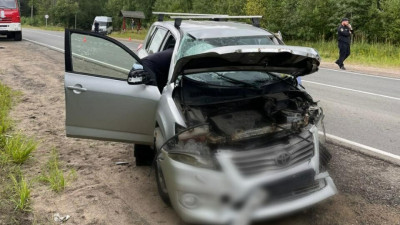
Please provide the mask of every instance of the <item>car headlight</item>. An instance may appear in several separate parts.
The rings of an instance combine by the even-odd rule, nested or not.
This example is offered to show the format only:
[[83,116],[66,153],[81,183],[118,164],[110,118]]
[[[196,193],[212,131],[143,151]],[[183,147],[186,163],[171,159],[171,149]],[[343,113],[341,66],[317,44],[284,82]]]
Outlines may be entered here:
[[167,151],[170,158],[176,161],[200,168],[216,169],[218,168],[218,164],[214,155],[209,147],[207,143],[206,138],[209,133],[209,129],[208,125],[204,124],[185,129],[183,130],[167,141],[162,147],[163,149]]

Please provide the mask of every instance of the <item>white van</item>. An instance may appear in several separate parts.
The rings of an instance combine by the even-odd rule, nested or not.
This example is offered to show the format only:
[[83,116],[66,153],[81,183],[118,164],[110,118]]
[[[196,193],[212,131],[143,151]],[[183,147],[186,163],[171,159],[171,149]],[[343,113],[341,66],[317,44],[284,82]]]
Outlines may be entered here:
[[95,32],[95,26],[96,22],[99,23],[99,33],[106,34],[111,34],[113,30],[112,23],[112,19],[111,17],[101,16],[96,16],[93,23],[92,28],[92,32]]

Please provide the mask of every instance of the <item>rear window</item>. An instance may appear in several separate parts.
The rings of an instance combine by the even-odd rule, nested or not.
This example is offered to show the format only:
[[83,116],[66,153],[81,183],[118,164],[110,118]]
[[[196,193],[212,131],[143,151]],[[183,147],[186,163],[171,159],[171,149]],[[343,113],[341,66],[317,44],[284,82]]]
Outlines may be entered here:
[[13,9],[17,8],[16,1],[14,0],[0,0],[0,8],[9,8]]

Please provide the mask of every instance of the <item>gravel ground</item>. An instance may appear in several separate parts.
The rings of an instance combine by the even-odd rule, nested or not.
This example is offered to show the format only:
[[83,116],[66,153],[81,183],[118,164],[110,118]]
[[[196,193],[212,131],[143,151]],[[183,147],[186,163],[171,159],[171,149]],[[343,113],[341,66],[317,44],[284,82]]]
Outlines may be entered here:
[[[52,148],[56,147],[59,151],[64,170],[72,168],[77,171],[77,180],[69,183],[65,191],[61,193],[55,193],[43,184],[34,182],[32,194],[32,212],[30,222],[38,224],[53,224],[52,217],[54,213],[72,216],[65,224],[183,224],[172,209],[163,204],[157,193],[154,176],[148,167],[135,167],[132,151],[132,145],[126,144],[66,138],[64,129],[65,113],[63,82],[64,59],[62,54],[25,41],[19,42],[0,41],[0,81],[16,90],[24,92],[21,101],[13,110],[12,116],[17,122],[17,128],[41,140],[40,146],[28,164],[24,166],[28,178],[33,179],[38,176]],[[333,156],[329,170],[339,190],[339,194],[334,197],[311,208],[287,217],[257,224],[333,224],[400,224],[400,167],[332,145],[327,145]],[[119,161],[130,162],[125,166],[114,165]],[[0,224],[4,224],[4,215],[0,219]]]

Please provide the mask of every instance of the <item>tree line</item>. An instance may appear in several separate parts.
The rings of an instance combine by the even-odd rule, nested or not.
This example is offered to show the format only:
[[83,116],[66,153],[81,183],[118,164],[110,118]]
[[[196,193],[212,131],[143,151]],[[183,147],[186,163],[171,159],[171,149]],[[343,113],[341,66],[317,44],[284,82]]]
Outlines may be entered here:
[[212,0],[95,0],[20,0],[22,15],[30,19],[33,4],[33,20],[28,19],[28,22],[34,25],[44,25],[44,15],[50,15],[49,24],[67,27],[74,27],[76,18],[77,27],[83,29],[90,29],[95,15],[113,16],[113,26],[118,30],[122,24],[122,19],[119,15],[121,10],[144,11],[146,16],[145,26],[150,24],[157,19],[151,13],[152,11],[183,12],[238,15],[263,15],[261,26],[273,32],[281,31],[285,39],[293,40],[314,41],[323,39],[327,40],[336,39],[336,31],[341,19],[345,17],[349,18],[352,25],[355,30],[355,39],[360,41],[400,43],[400,0]]

